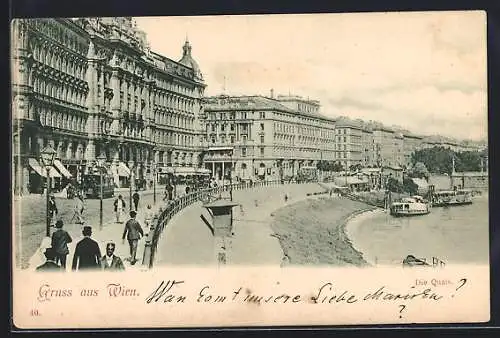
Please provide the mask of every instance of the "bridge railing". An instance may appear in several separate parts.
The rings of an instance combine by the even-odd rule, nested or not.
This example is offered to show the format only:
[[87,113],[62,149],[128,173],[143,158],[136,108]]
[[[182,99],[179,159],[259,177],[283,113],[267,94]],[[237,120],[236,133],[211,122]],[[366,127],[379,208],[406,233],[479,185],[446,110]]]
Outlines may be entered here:
[[245,181],[216,187],[197,190],[171,200],[165,202],[165,205],[160,208],[152,220],[152,225],[146,239],[145,247],[142,264],[150,268],[153,266],[159,240],[168,224],[176,214],[185,208],[197,202],[201,202],[206,203],[216,199],[227,198],[227,194],[223,198],[223,193],[227,193],[231,191],[235,191],[254,188],[276,186],[290,183],[282,181],[263,181],[251,182]]

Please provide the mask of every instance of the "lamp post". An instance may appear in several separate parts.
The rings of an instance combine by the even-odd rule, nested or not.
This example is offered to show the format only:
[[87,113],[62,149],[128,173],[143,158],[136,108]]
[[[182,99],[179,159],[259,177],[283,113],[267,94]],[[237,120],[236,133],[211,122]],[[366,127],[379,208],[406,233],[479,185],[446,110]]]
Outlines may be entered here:
[[230,157],[231,159],[231,166],[229,171],[230,189],[230,201],[233,201],[233,188],[232,181],[233,163],[233,149],[231,149]]
[[100,155],[96,158],[99,170],[100,176],[100,214],[99,222],[100,228],[102,231],[103,223],[103,171],[105,167],[104,168],[107,159],[106,155],[104,153],[100,153],[102,154]]
[[155,206],[156,202],[156,182],[157,178],[156,169],[156,163],[152,163],[151,167],[153,179],[153,203]]
[[129,211],[132,211],[132,188],[133,172],[134,168],[132,165],[130,169],[129,182]]
[[46,170],[46,180],[47,184],[46,195],[46,236],[50,238],[50,228],[51,218],[49,212],[49,206],[50,182],[50,168],[52,167],[56,153],[56,151],[49,145],[41,151],[41,160]]

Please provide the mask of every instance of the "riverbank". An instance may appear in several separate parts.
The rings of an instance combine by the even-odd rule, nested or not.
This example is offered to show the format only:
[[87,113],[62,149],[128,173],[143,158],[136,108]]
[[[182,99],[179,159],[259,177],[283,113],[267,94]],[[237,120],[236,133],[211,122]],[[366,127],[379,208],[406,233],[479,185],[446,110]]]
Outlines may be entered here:
[[366,210],[358,213],[351,218],[347,221],[344,227],[346,236],[353,242],[353,248],[357,251],[361,253],[363,258],[369,265],[374,267],[379,264],[377,257],[365,246],[358,240],[358,234],[361,225],[378,216],[386,213],[383,209],[377,208],[378,209]]
[[361,267],[370,265],[363,258],[362,253],[356,250],[345,232],[345,226],[354,216],[375,208],[364,203],[343,198],[337,198],[319,197],[298,202],[275,211],[271,227],[279,241],[284,254],[290,265],[316,265],[357,266]]

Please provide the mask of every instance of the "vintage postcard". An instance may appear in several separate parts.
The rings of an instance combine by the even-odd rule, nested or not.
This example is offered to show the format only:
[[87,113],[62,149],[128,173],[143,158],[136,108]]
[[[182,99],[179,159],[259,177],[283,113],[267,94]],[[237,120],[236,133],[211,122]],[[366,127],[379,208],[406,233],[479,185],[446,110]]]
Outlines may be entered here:
[[488,192],[486,13],[479,11],[165,17],[46,18],[13,20],[11,27],[12,102],[13,282],[13,322],[18,329],[160,328],[489,322],[490,315]]

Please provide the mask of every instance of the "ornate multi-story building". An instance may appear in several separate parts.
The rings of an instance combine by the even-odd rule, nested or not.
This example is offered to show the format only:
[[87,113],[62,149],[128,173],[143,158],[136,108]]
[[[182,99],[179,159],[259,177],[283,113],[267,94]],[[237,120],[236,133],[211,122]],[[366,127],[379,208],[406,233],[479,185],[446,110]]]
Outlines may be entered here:
[[132,17],[118,18],[42,19],[15,20],[12,25],[12,102],[14,133],[13,148],[14,187],[16,192],[36,191],[40,186],[45,175],[38,161],[41,149],[49,145],[57,151],[57,161],[50,175],[76,178],[95,164],[96,155],[106,154],[108,168],[118,186],[127,182],[130,177],[152,180],[151,164],[157,163],[161,166],[184,167],[200,167],[201,139],[199,116],[203,109],[201,103],[205,87],[200,69],[191,56],[191,46],[187,40],[183,48],[183,56],[178,62],[152,52],[142,31],[138,30]]
[[204,157],[205,168],[210,170],[214,178],[221,179],[231,175],[244,179],[276,179],[297,174],[299,168],[314,166],[321,160],[335,160],[334,133],[335,120],[319,114],[319,102],[292,96],[279,96],[275,99],[271,93],[271,97],[253,96],[230,97],[224,95],[206,98],[204,108],[206,138],[205,142],[207,151]]

